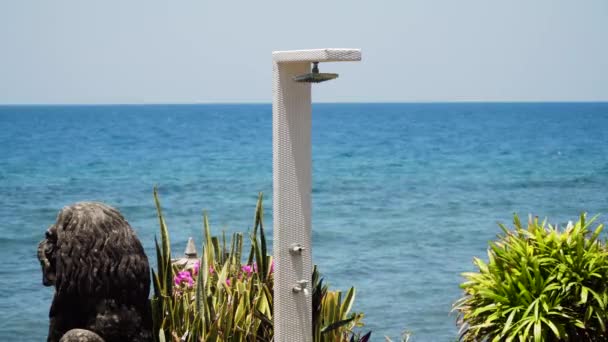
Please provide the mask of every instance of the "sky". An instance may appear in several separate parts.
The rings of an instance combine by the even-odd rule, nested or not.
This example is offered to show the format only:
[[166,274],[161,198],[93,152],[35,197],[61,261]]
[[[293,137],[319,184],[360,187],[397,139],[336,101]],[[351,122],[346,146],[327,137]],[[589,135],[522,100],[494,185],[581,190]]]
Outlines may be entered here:
[[0,104],[207,103],[272,102],[272,51],[314,48],[361,48],[363,59],[360,63],[328,63],[320,65],[321,71],[340,73],[340,79],[313,87],[314,102],[425,102],[456,101],[608,101],[608,0],[376,0],[318,0],[300,1],[278,0],[242,1],[170,0],[0,0]]

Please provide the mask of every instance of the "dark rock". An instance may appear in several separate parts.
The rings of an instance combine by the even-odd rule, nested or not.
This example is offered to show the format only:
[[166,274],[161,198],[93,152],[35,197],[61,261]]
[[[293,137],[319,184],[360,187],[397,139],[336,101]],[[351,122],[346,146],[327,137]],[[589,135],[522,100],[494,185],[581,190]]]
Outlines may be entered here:
[[[56,222],[46,231],[46,239],[40,242],[38,249],[38,257],[42,267],[43,285],[55,287],[55,293],[49,314],[50,322],[48,341],[59,341],[62,336],[72,329],[86,329],[108,342],[117,341],[152,341],[152,322],[148,297],[150,286],[150,274],[148,261],[141,244],[129,224],[117,210],[102,203],[81,202],[64,208],[60,212]],[[70,339],[66,341],[81,341]]]

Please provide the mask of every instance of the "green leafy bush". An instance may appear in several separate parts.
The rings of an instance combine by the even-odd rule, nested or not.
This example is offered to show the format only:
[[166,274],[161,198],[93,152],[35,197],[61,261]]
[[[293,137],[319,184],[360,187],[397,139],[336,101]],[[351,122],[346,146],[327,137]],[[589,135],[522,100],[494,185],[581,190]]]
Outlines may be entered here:
[[[151,303],[153,315],[154,331],[158,332],[157,341],[271,341],[273,337],[273,298],[274,264],[271,256],[267,255],[263,218],[262,195],[259,196],[254,217],[253,231],[251,235],[251,248],[248,255],[243,255],[243,234],[235,233],[227,244],[225,237],[212,236],[207,216],[203,216],[203,231],[204,239],[202,256],[194,267],[182,269],[172,263],[169,233],[162,212],[156,188],[154,194],[160,225],[161,243],[156,242],[158,271],[153,271],[154,294]],[[371,333],[361,336],[352,330],[363,325],[361,313],[350,312],[355,298],[355,289],[351,288],[343,298],[341,291],[328,291],[315,267],[313,273],[313,340],[318,342],[351,341],[368,342]]]
[[608,341],[608,333],[606,329],[608,296],[608,249],[598,238],[603,228],[601,224],[591,231],[590,227],[595,219],[587,221],[584,213],[576,224],[571,223],[564,229],[530,218],[527,227],[523,227],[518,217],[514,217],[514,229],[510,230],[501,224],[504,235],[499,235],[497,242],[490,242],[488,252],[488,264],[477,258],[473,260],[479,271],[462,275],[467,279],[461,286],[465,295],[454,304],[453,310],[457,312],[461,341]]

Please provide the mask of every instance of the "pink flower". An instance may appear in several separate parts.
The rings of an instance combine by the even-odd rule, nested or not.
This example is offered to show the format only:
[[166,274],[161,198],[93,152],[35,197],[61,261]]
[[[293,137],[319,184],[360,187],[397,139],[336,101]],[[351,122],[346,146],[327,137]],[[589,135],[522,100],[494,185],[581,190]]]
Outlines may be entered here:
[[226,279],[226,284],[227,286],[231,286],[231,282],[229,278]]
[[193,267],[193,275],[197,275],[199,271],[200,267],[200,261],[197,260],[194,264]]
[[251,275],[253,272],[253,267],[250,265],[245,265],[241,268],[243,272],[247,274],[247,276],[251,276]]
[[213,266],[209,266],[209,273],[212,274],[214,273],[214,269]]
[[180,271],[174,278],[174,282],[176,286],[180,286],[181,284],[186,283],[188,287],[192,287],[194,282],[190,273],[191,272],[185,271]]

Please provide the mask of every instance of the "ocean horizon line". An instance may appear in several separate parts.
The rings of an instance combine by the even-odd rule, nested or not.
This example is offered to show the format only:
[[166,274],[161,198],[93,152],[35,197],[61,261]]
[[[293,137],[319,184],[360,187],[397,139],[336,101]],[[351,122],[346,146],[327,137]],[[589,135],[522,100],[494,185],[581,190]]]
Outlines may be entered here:
[[[567,100],[561,100],[557,101],[551,100],[546,101],[542,100],[536,100],[492,101],[470,100],[464,100],[460,101],[367,101],[340,102],[324,101],[313,102],[313,105],[320,104],[344,104],[348,105],[369,104],[380,104],[384,105],[389,104],[403,105],[438,104],[448,104],[452,105],[465,104],[608,104],[608,100],[587,101]],[[246,102],[167,102],[139,103],[0,103],[0,107],[99,107],[106,106],[108,107],[115,106],[203,106],[224,105],[228,106],[233,105],[272,105],[272,102]]]

